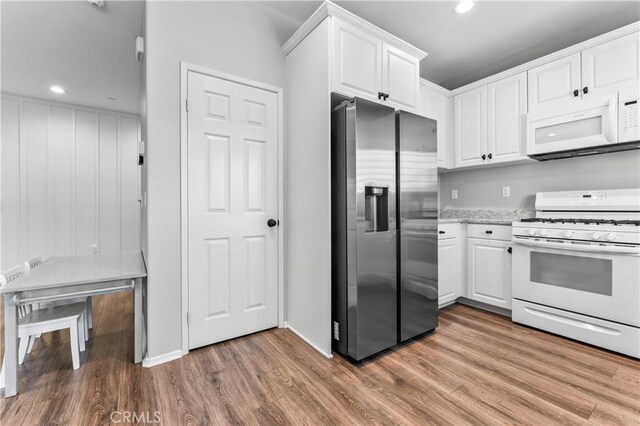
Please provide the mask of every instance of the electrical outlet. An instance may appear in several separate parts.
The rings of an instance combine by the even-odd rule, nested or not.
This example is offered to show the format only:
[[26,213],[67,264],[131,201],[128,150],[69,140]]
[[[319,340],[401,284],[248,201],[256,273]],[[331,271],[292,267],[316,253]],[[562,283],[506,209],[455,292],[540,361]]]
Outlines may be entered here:
[[510,186],[503,186],[502,189],[502,197],[510,197]]
[[453,189],[451,192],[451,198],[453,199],[457,199],[458,197],[458,193],[457,189]]

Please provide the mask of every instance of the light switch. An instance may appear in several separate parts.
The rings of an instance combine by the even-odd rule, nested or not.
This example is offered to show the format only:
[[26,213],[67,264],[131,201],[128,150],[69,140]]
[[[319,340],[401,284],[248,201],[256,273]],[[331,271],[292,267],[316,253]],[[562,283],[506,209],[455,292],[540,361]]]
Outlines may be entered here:
[[451,198],[453,199],[457,199],[458,197],[458,193],[457,189],[453,189],[451,192]]
[[510,197],[510,186],[503,186],[502,189],[502,197]]

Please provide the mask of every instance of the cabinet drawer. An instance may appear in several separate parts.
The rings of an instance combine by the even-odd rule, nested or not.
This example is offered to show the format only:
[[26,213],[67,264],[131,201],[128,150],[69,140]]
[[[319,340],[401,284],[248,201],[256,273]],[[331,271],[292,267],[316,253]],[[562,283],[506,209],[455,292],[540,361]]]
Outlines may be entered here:
[[449,224],[438,224],[438,239],[440,240],[447,239],[456,238],[460,236],[460,224],[456,223]]
[[511,241],[511,226],[507,225],[476,224],[468,224],[468,238],[476,238],[496,240]]

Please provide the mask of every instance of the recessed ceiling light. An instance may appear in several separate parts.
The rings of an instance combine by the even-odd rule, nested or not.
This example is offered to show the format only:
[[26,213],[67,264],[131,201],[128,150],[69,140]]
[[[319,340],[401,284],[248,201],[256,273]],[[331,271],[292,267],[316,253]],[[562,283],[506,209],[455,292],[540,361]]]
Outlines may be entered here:
[[50,90],[55,93],[60,94],[64,94],[68,92],[64,89],[64,88],[60,86],[55,85],[50,87]]
[[462,14],[467,12],[471,10],[474,6],[474,2],[471,0],[464,0],[460,1],[455,5],[453,9],[453,13],[458,14]]

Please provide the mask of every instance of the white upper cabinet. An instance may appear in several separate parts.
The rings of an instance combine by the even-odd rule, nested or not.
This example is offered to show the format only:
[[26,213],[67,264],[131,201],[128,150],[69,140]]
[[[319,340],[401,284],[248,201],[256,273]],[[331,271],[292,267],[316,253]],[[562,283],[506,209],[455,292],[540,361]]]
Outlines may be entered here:
[[596,95],[603,95],[614,94],[620,89],[630,87],[638,87],[640,80],[640,34],[635,32],[586,49],[569,56],[548,63],[529,70],[528,75],[528,90],[529,112],[534,112],[549,106],[554,107],[577,101]]
[[453,163],[454,144],[452,126],[453,128],[453,99],[446,95],[446,89],[438,90],[438,87],[421,79],[420,86],[420,92],[419,113],[422,115],[437,121],[437,145],[438,167],[447,168],[453,168]]
[[389,95],[387,101],[396,105],[399,109],[410,110],[416,109],[418,103],[419,89],[419,61],[414,57],[384,42],[382,54],[382,92]]
[[582,51],[582,86],[581,90],[584,97],[591,95],[605,94],[617,91],[622,88],[637,85],[640,80],[640,33],[634,33]]
[[455,167],[478,165],[482,164],[486,162],[487,132],[487,86],[483,86],[456,96],[454,101],[455,105]]
[[382,35],[364,26],[356,25],[332,16],[333,31],[332,90],[347,96],[358,96],[396,108],[408,111],[415,111],[418,105],[419,93],[419,63],[420,59],[412,54],[386,42]]
[[527,98],[527,79],[526,72],[524,72],[487,85],[488,105],[488,128],[487,151],[487,161],[495,163],[499,162],[520,160],[526,158],[526,126]]
[[551,105],[574,102],[580,99],[581,80],[580,75],[580,52],[569,56],[565,57],[529,70],[528,73],[528,98],[529,112]]
[[333,78],[334,91],[350,96],[358,96],[378,100],[378,94],[381,90],[382,68],[382,41],[373,35],[352,25],[345,23],[338,19],[334,19],[334,45]]

